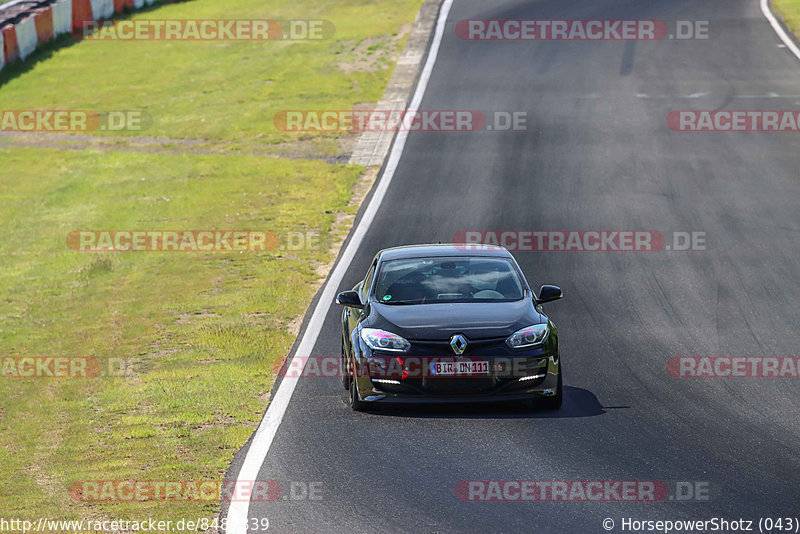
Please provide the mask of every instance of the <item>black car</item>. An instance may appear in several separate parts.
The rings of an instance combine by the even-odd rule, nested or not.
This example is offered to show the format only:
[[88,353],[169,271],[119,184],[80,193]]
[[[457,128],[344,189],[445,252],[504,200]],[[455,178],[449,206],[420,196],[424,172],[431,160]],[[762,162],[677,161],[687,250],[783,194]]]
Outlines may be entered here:
[[542,313],[541,304],[561,298],[560,287],[543,285],[538,296],[534,295],[513,256],[503,247],[447,244],[406,246],[382,250],[374,258],[363,280],[353,289],[339,294],[335,301],[344,307],[342,315],[342,376],[353,410],[363,410],[372,405],[388,403],[435,403],[524,400],[556,409],[562,404],[562,377],[556,326]]

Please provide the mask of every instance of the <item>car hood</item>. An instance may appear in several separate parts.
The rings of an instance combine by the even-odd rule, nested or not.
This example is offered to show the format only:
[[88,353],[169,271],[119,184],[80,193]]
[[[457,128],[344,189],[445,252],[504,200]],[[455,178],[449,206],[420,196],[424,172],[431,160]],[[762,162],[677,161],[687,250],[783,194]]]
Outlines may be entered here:
[[514,302],[421,304],[417,305],[388,305],[375,303],[370,314],[369,327],[387,330],[411,340],[449,340],[454,333],[461,333],[471,339],[483,339],[509,336],[518,330],[532,324],[546,322],[546,318],[537,312],[530,299],[525,298]]

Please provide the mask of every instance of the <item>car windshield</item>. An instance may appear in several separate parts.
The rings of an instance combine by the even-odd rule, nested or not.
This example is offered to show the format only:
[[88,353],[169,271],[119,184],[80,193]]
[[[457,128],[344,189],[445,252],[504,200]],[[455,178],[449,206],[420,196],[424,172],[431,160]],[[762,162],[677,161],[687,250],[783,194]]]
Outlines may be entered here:
[[510,259],[489,257],[471,258],[447,257],[443,258],[419,258],[387,261],[382,264],[375,287],[375,295],[379,302],[386,304],[409,304],[486,301],[513,301],[521,299],[524,295],[523,284],[518,273]]

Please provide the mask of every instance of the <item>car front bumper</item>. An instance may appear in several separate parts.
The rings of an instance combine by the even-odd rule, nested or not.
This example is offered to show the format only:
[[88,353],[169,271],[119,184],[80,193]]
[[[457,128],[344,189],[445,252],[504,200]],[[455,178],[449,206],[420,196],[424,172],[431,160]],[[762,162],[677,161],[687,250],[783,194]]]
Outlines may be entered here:
[[[434,404],[495,402],[523,400],[556,396],[560,362],[556,349],[555,354],[547,354],[540,350],[537,354],[530,357],[544,362],[544,367],[533,369],[525,376],[492,376],[485,379],[465,378],[460,381],[450,381],[445,388],[431,388],[431,382],[425,384],[423,379],[408,379],[376,377],[363,372],[357,374],[355,382],[361,400],[368,403],[392,404]],[[453,382],[457,383],[464,387],[454,386]]]

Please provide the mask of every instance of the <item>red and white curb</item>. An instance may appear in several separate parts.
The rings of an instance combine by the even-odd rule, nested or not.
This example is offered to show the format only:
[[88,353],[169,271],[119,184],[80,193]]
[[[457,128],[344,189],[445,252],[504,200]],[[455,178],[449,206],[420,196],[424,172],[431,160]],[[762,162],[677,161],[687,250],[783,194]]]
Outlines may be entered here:
[[[154,4],[157,0],[59,0],[47,6],[33,9],[25,13],[26,17],[14,24],[6,24],[0,28],[0,71],[5,66],[19,59],[23,61],[40,46],[63,34],[82,29],[84,22],[111,18],[116,13],[121,13],[128,9],[139,9]],[[10,2],[0,7],[10,9],[19,2]]]

